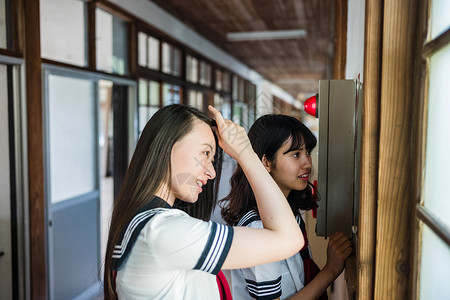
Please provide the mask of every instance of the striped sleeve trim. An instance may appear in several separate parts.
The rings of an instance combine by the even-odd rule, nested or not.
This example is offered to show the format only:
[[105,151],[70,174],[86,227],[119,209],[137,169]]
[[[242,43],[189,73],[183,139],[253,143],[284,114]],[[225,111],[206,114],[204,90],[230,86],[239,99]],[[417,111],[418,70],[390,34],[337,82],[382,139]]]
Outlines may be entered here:
[[207,272],[217,276],[229,251],[231,244],[234,232],[232,227],[220,224],[214,222],[210,222],[211,229],[207,243],[199,260],[194,268],[195,269]]
[[280,297],[282,293],[281,282],[282,276],[279,276],[277,279],[269,281],[257,282],[252,280],[246,279],[245,280],[247,284],[247,288],[250,295],[252,297],[255,299],[266,300],[278,298]]
[[260,220],[260,218],[257,212],[253,210],[247,213],[241,218],[237,224],[237,226],[246,226],[252,222],[258,220]]

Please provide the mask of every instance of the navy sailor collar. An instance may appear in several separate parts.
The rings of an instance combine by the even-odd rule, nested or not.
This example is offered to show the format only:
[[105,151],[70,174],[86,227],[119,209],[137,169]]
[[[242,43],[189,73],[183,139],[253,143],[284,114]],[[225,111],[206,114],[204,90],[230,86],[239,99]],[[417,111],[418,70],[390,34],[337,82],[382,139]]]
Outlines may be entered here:
[[170,209],[172,208],[167,202],[160,198],[155,195],[152,200],[141,209],[137,212],[128,225],[126,229],[121,235],[118,244],[116,244],[113,251],[112,260],[112,269],[117,270],[121,269],[128,258],[131,251],[142,229],[153,216],[165,209]]

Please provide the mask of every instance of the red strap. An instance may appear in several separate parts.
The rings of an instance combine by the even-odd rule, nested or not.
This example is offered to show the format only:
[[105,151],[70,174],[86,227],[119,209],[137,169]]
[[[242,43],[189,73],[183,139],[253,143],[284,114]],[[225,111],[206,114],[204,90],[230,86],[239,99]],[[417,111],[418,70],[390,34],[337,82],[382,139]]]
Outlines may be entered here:
[[222,271],[220,270],[216,277],[216,279],[218,286],[221,300],[232,300],[232,297],[230,288],[226,278]]

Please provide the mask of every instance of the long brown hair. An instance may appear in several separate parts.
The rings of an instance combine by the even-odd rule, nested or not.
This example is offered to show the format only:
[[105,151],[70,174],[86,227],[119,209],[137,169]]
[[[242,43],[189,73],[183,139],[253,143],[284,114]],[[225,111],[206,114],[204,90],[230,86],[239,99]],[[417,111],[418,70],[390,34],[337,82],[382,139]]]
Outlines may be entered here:
[[[111,219],[105,259],[104,284],[104,299],[117,299],[115,288],[115,281],[111,266],[113,250],[120,236],[137,212],[153,199],[155,193],[164,181],[170,184],[171,172],[171,150],[174,144],[194,128],[194,120],[199,119],[212,127],[216,125],[215,121],[211,118],[194,108],[177,104],[173,104],[162,108],[156,112],[146,125],[138,142],[120,190],[114,203],[114,207]],[[218,146],[214,160],[214,166],[216,173],[216,180],[209,180],[195,204],[185,204],[177,199],[173,206],[184,210],[190,215],[204,220],[208,220],[216,203],[218,188],[218,184],[220,180],[222,157],[222,151]],[[218,145],[215,133],[216,145]]]
[[[260,159],[264,156],[276,166],[276,153],[289,138],[293,140],[290,148],[287,152],[297,149],[304,144],[307,151],[314,149],[317,143],[317,140],[313,133],[301,122],[295,118],[285,115],[268,114],[258,118],[249,130],[248,136],[254,150]],[[221,200],[222,208],[221,213],[223,218],[228,225],[236,225],[241,218],[248,212],[252,210],[257,210],[256,200],[250,185],[241,167],[238,165],[230,180],[231,188],[230,192],[225,198]],[[314,186],[309,181],[307,186],[303,191],[292,190],[287,198],[294,215],[299,215],[299,209],[308,210],[317,206],[316,202],[318,193]]]

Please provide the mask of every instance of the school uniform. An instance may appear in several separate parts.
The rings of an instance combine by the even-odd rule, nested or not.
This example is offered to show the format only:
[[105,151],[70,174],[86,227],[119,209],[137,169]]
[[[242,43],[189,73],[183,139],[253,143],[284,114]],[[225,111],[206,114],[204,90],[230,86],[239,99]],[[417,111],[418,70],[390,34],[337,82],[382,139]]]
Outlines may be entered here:
[[219,272],[228,253],[233,235],[233,227],[213,222],[207,222],[191,217],[181,210],[173,209],[160,198],[155,197],[156,201],[160,203],[156,208],[144,209],[137,214],[123,234],[121,242],[116,245],[113,257],[113,269],[117,269],[116,280],[116,289],[119,299],[220,299],[218,283],[216,276]]
[[[285,260],[243,269],[231,270],[232,295],[234,299],[244,300],[249,299],[261,299],[265,300],[278,298],[283,299],[287,299],[303,288],[320,270],[317,268],[312,276],[308,274],[308,281],[305,277],[305,262],[308,271],[311,260],[310,246],[306,245],[300,252]],[[257,211],[250,211],[241,218],[237,225],[240,226],[245,226],[253,228],[264,228]],[[301,216],[295,216],[300,227],[304,230],[304,223]]]

